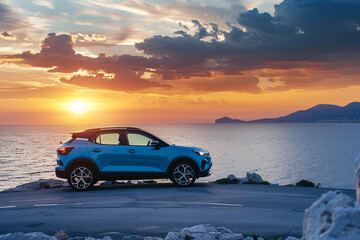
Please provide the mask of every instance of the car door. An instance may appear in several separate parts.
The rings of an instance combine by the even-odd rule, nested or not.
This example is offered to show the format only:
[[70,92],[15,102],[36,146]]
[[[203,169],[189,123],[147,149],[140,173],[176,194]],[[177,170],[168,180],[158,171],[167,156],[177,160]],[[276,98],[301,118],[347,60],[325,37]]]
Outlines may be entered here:
[[125,147],[123,143],[122,145],[121,139],[123,139],[120,134],[120,132],[101,132],[103,133],[98,133],[88,145],[89,154],[92,159],[98,164],[100,171],[105,173],[116,172],[125,172]]
[[155,140],[152,136],[142,132],[130,131],[126,131],[126,139],[128,144],[125,148],[126,160],[126,173],[162,173],[166,172],[165,168],[166,164],[166,147],[162,147],[158,148],[156,147],[150,146],[150,143]]

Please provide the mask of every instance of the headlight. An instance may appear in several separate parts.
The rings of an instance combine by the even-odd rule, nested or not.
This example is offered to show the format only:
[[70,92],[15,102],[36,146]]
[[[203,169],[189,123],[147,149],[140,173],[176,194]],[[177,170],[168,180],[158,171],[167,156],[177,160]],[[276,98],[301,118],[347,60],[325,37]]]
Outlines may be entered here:
[[208,151],[204,150],[194,150],[192,151],[201,156],[209,156],[210,155]]

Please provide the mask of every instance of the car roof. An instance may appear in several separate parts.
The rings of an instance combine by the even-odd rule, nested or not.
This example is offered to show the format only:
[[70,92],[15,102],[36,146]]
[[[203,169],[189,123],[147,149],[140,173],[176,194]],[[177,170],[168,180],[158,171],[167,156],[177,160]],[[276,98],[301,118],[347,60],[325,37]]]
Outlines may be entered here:
[[101,128],[96,128],[88,129],[81,131],[71,132],[73,138],[88,138],[92,136],[95,133],[105,131],[103,132],[109,131],[126,130],[132,130],[139,131],[143,131],[142,129],[134,127],[105,127]]

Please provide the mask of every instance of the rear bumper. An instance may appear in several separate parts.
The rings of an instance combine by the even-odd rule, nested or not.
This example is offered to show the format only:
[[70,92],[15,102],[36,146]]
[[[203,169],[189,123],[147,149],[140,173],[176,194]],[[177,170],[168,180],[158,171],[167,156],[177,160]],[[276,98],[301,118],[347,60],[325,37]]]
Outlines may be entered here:
[[66,179],[67,178],[66,175],[65,171],[56,169],[55,171],[56,175],[58,178],[62,178]]

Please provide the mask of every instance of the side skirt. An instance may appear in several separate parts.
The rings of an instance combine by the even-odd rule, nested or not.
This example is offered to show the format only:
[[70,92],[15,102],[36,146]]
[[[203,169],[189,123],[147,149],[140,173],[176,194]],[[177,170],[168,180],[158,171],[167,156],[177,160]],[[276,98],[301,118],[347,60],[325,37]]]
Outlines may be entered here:
[[133,172],[129,173],[121,172],[100,172],[98,175],[98,180],[128,180],[147,179],[166,179],[168,178],[167,173],[163,173],[143,172]]

